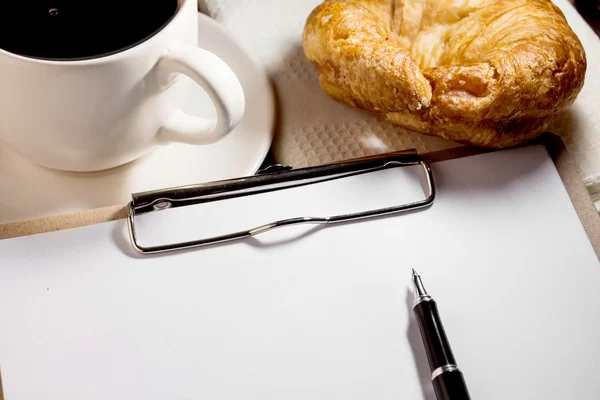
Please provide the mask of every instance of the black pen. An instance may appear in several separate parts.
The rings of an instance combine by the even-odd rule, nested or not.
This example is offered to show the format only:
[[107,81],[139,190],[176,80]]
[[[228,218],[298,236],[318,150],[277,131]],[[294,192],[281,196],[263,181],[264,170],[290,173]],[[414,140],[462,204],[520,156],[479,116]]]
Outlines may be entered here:
[[413,311],[417,320],[427,355],[431,372],[431,378],[433,387],[438,400],[469,400],[470,398],[463,375],[458,368],[438,313],[436,302],[427,294],[420,277],[413,268],[412,278],[414,293],[414,300]]

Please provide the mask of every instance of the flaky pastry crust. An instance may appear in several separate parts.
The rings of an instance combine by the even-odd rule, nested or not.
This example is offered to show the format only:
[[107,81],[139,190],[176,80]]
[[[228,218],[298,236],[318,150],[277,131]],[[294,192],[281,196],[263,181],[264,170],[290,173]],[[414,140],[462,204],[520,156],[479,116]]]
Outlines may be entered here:
[[582,44],[569,26],[562,12],[549,0],[326,0],[309,15],[303,33],[303,46],[306,56],[320,71],[320,86],[334,99],[349,106],[383,114],[391,122],[411,130],[481,147],[510,147],[530,141],[546,130],[552,117],[572,104],[583,86],[586,68],[586,57]]

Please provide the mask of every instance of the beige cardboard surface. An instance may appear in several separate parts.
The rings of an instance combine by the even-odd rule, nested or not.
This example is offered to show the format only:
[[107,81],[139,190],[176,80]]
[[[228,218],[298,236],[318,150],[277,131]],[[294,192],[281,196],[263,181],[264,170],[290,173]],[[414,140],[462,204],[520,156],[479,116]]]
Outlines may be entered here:
[[54,231],[74,228],[111,221],[121,219],[127,216],[127,205],[116,205],[109,207],[103,208],[71,214],[55,216],[27,221],[10,223],[8,224],[0,225],[0,240],[49,232]]
[[589,192],[583,183],[573,160],[565,149],[559,139],[553,138],[547,147],[553,159],[562,180],[566,188],[570,198],[580,219],[588,237],[597,256],[600,260],[600,215],[593,202]]
[[[600,260],[600,217],[571,157],[566,150],[561,139],[553,135],[547,135],[541,139],[546,146],[553,159],[562,180],[596,254]],[[0,225],[0,240],[49,232],[58,230],[69,229],[126,218],[128,206],[124,204],[84,212]],[[439,161],[463,157],[486,152],[485,150],[463,147],[440,151],[422,155],[424,159],[432,163]]]

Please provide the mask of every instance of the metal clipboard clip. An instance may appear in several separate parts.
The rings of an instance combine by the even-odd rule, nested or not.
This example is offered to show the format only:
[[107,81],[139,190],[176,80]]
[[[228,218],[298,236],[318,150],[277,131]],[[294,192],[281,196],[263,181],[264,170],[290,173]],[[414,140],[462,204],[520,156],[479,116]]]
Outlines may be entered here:
[[[132,194],[127,219],[130,239],[133,247],[139,254],[152,254],[192,248],[243,239],[274,229],[299,224],[333,224],[405,212],[430,207],[435,200],[435,186],[432,172],[429,165],[417,154],[416,150],[401,151],[354,159],[326,165],[296,169],[286,166],[274,166],[259,171],[256,175],[232,179]],[[424,170],[428,192],[424,199],[411,203],[347,214],[327,216],[302,216],[274,221],[245,230],[218,236],[177,243],[154,246],[142,246],[137,239],[135,221],[136,215],[168,209],[263,193],[322,182],[385,169],[418,165]]]

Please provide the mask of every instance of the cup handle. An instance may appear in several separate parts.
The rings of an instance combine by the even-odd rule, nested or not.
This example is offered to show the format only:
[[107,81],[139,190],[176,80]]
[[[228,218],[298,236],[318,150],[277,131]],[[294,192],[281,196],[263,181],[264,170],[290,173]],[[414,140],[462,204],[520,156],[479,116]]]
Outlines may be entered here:
[[217,116],[216,120],[207,119],[190,115],[180,110],[175,111],[167,120],[159,134],[160,140],[193,144],[205,144],[212,143],[220,139],[232,131],[242,119],[245,109],[245,99],[243,89],[236,75],[226,63],[214,54],[206,50],[186,44],[175,44],[160,58],[157,65],[161,86],[168,86],[172,79],[174,74],[181,73],[192,79],[206,91],[215,106]]

